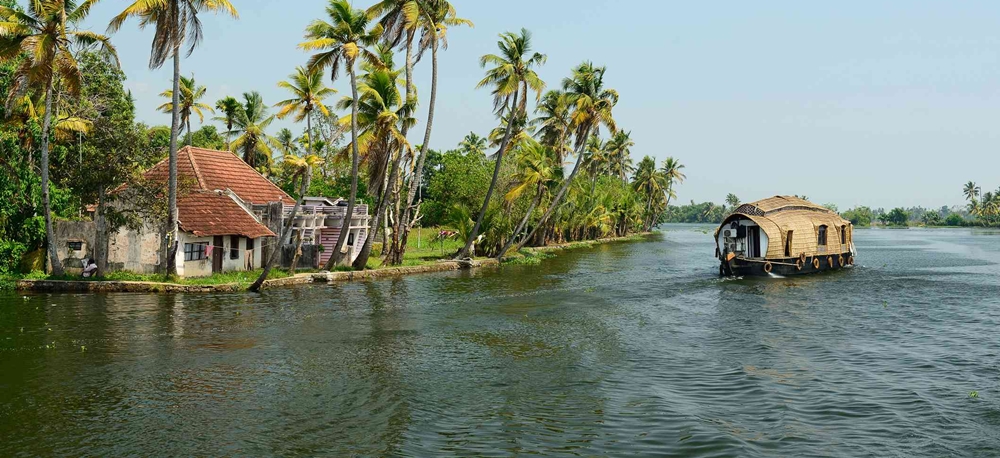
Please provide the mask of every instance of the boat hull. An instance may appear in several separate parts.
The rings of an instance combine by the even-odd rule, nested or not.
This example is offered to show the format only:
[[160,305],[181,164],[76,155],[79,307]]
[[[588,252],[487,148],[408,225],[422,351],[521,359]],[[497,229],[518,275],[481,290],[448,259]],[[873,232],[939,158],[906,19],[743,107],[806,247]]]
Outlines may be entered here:
[[[737,277],[750,276],[770,276],[774,275],[783,276],[806,275],[841,269],[850,266],[852,255],[849,251],[845,253],[807,257],[800,270],[797,264],[800,258],[789,258],[750,260],[740,258],[735,258],[728,261],[723,260],[720,265],[720,275]],[[819,260],[818,267],[814,265],[814,260]],[[770,266],[770,272],[767,271],[768,262]],[[839,262],[843,258],[843,265]]]

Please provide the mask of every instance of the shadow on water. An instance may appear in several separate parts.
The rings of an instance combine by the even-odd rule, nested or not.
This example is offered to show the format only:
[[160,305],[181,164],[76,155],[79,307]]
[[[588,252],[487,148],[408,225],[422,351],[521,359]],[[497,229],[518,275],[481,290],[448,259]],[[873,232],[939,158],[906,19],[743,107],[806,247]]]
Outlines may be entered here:
[[995,336],[1000,320],[1000,232],[973,230],[858,231],[859,266],[839,272],[799,277],[719,279],[710,226],[669,226],[646,242],[611,244],[560,253],[540,265],[433,274],[365,282],[271,290],[259,295],[0,295],[0,456],[100,455],[196,455],[469,456],[498,455],[837,456],[986,456],[1000,454],[1000,367]]

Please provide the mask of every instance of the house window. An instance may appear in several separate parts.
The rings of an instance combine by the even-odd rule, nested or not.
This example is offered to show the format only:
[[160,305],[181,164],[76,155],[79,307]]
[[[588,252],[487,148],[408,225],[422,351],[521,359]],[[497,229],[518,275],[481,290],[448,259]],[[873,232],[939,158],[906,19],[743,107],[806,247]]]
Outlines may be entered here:
[[81,251],[82,249],[83,242],[81,241],[72,241],[68,242],[68,249],[71,251]]
[[792,247],[793,231],[788,231],[786,238],[784,252],[785,250],[785,257],[792,257]]
[[827,246],[827,226],[824,225],[819,227],[818,234],[818,242],[817,242],[819,246]]
[[253,251],[255,248],[254,243],[254,239],[250,238],[247,238],[246,243],[246,250],[249,251]]
[[203,260],[207,258],[206,254],[209,243],[207,242],[199,242],[195,243],[185,243],[184,248],[184,261],[190,261]]
[[842,226],[841,227],[841,244],[847,244],[847,229],[846,225]]
[[349,246],[353,246],[354,244],[355,239],[355,235],[352,231],[350,234],[349,232],[347,244]]
[[239,244],[240,236],[236,235],[231,235],[230,250],[230,259],[239,259]]

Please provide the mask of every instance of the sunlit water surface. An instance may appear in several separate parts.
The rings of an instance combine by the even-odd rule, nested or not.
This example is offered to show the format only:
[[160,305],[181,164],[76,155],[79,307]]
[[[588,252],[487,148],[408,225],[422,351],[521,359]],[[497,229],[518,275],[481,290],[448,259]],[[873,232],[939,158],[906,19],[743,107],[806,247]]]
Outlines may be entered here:
[[1000,454],[1000,233],[972,230],[857,230],[858,267],[840,272],[799,278],[722,280],[718,277],[710,226],[669,226],[646,242],[613,244],[565,253],[540,265],[426,275],[368,282],[272,290],[263,294],[171,295],[0,295],[0,456],[302,455],[351,456],[671,455],[682,456],[987,456]]

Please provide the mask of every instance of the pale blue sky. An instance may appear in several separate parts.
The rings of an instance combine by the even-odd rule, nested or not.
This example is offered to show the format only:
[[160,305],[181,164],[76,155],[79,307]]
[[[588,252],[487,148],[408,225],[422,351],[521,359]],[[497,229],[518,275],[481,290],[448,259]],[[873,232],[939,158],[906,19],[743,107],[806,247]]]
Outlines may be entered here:
[[[843,209],[860,203],[875,206],[918,205],[937,206],[961,203],[961,184],[973,179],[989,190],[1000,184],[998,64],[1000,3],[987,1],[695,2],[582,0],[452,0],[461,15],[475,22],[475,29],[460,28],[450,31],[451,49],[441,53],[439,97],[431,148],[451,149],[469,130],[484,134],[495,125],[488,91],[473,88],[482,75],[477,57],[495,50],[496,34],[525,27],[533,32],[535,49],[548,55],[548,63],[538,71],[551,88],[556,88],[572,66],[588,59],[608,67],[607,83],[622,94],[615,112],[620,126],[633,132],[633,158],[676,156],[687,166],[688,181],[678,189],[679,201],[721,201],[729,191],[748,201],[776,194],[803,194],[820,203],[833,202]],[[325,2],[314,0],[233,0],[241,14],[240,20],[205,15],[206,41],[181,68],[208,87],[207,101],[258,89],[268,104],[286,97],[275,85],[308,57],[295,48],[308,21],[322,15]],[[133,21],[114,37],[131,88],[138,101],[139,119],[152,124],[168,124],[169,116],[156,112],[158,93],[169,86],[170,68],[150,71],[147,66],[152,30],[140,32]],[[102,31],[109,18],[129,3],[122,0],[104,0],[94,11],[86,26]],[[430,60],[417,66],[417,83],[423,97],[429,96]],[[346,79],[333,84],[342,94],[350,92]],[[422,125],[410,139],[416,143],[422,140]],[[366,8],[371,2],[358,0],[355,7]]]

